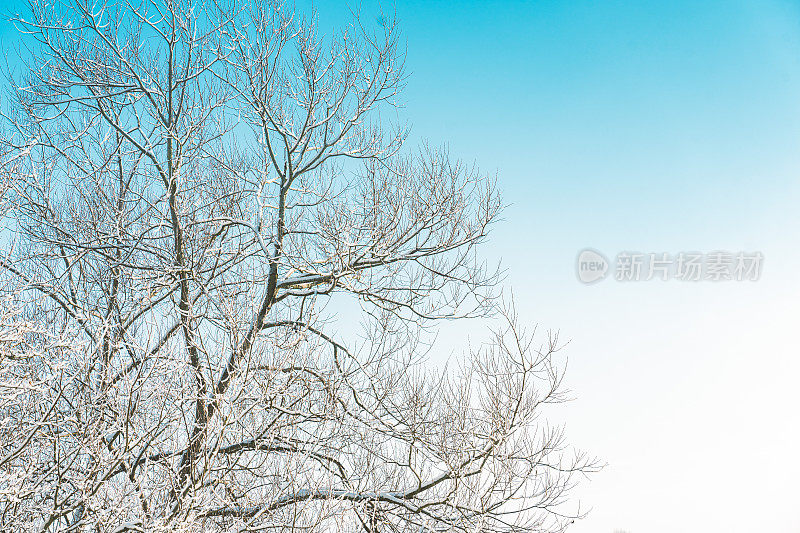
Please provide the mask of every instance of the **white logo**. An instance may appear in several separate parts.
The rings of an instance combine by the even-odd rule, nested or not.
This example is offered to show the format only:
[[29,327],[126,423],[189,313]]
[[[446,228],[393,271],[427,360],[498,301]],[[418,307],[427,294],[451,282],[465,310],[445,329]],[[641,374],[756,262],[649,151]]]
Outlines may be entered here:
[[600,253],[591,249],[585,249],[578,254],[577,261],[577,276],[580,281],[587,284],[595,283],[605,278],[609,268],[609,261]]

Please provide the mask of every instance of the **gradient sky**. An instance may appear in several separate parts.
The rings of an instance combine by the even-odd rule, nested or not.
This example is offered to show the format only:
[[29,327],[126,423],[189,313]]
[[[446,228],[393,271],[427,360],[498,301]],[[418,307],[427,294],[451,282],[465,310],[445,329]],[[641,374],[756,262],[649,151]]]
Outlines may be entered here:
[[[486,252],[503,260],[523,320],[560,330],[562,339],[570,339],[567,383],[576,400],[551,414],[566,425],[570,441],[608,461],[608,467],[577,491],[590,515],[570,530],[577,533],[744,532],[799,532],[800,364],[798,337],[800,278],[800,1],[596,2],[398,2],[396,9],[407,44],[409,79],[403,116],[413,125],[413,141],[448,142],[452,154],[497,175],[509,207]],[[623,250],[675,253],[696,250],[762,251],[766,262],[758,282],[690,283],[652,281],[625,284],[610,280],[586,287],[575,278],[575,255],[588,246],[612,256]],[[344,3],[316,2],[323,23],[344,20]],[[378,3],[364,2],[362,13],[379,15]]]
[[[609,465],[580,490],[582,505],[592,508],[588,518],[571,528],[575,533],[746,532],[800,532],[797,452],[800,448],[800,353],[797,335],[800,312],[800,252],[800,2],[731,2],[398,2],[397,10],[408,44],[409,80],[406,111],[416,137],[448,142],[452,153],[497,175],[510,207],[495,232],[490,252],[503,257],[522,317],[569,338],[567,382],[576,399],[553,416],[566,424],[570,441],[602,457]],[[697,283],[659,282],[579,284],[575,276],[575,255],[588,245],[612,257],[621,251],[664,252],[728,250],[761,251],[766,258],[760,282]],[[335,9],[322,3],[323,15]]]

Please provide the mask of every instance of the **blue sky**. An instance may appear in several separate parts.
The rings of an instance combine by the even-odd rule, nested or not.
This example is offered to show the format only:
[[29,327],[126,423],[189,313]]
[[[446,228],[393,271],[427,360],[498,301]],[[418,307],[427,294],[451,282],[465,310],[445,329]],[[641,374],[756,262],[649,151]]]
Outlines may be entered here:
[[[570,338],[568,383],[577,399],[552,415],[567,426],[570,441],[601,456],[610,466],[579,490],[583,504],[594,511],[571,531],[609,533],[800,531],[797,507],[800,437],[798,378],[800,361],[795,333],[800,316],[797,244],[800,226],[800,1],[710,1],[696,2],[543,1],[539,2],[397,2],[396,9],[407,44],[409,79],[402,116],[413,125],[412,141],[448,142],[451,153],[496,174],[509,206],[486,253],[503,259],[522,317]],[[575,276],[575,256],[587,246],[612,256],[623,250],[675,253],[696,250],[762,251],[766,260],[758,282],[699,283],[659,282],[579,284]],[[316,2],[324,25],[346,19],[341,2]],[[379,17],[379,4],[365,1],[361,12]]]
[[[800,229],[800,3],[765,0],[717,2],[402,2],[396,7],[408,44],[407,115],[417,137],[448,142],[452,153],[497,174],[510,207],[494,235],[490,253],[503,258],[523,317],[570,338],[568,383],[577,399],[554,416],[565,423],[572,442],[604,457],[609,467],[581,489],[582,504],[593,509],[588,518],[572,528],[577,532],[800,531],[796,507],[800,426],[795,410],[800,401],[795,380],[800,371],[795,333],[800,316],[797,239]],[[761,251],[766,258],[759,282],[681,284],[676,281],[622,284],[611,280],[585,287],[575,279],[574,263],[577,252],[589,245],[611,256],[623,250],[676,253],[693,250]]]

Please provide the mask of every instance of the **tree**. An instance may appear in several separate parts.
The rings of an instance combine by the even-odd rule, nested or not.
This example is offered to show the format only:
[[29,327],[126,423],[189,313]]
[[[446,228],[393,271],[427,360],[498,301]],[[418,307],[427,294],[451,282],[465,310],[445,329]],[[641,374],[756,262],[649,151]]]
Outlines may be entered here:
[[[2,171],[7,184],[4,269],[0,417],[0,524],[4,529],[57,531],[558,531],[572,514],[563,505],[578,476],[593,471],[597,463],[566,448],[561,430],[537,421],[545,404],[564,401],[555,335],[538,344],[519,327],[513,308],[498,303],[499,276],[476,253],[502,208],[494,181],[434,148],[408,149],[406,130],[389,125],[405,79],[396,25],[384,17],[371,29],[356,14],[345,28],[324,37],[316,20],[280,3],[152,1],[138,5],[30,0],[30,14],[12,19],[25,37],[23,76],[12,83],[5,114]],[[489,342],[470,352],[455,370],[437,372],[423,363],[440,320],[495,316],[505,321]]]

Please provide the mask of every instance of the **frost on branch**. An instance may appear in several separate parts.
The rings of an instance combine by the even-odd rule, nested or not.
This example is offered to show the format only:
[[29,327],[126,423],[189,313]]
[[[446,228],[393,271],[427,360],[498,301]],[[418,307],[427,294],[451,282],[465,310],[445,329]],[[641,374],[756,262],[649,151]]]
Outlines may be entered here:
[[[503,206],[493,179],[430,146],[407,147],[407,128],[393,126],[406,76],[396,23],[385,17],[375,30],[356,16],[335,32],[281,3],[239,2],[108,4],[31,0],[31,12],[14,20],[29,45],[25,75],[15,80],[0,142],[3,190],[2,321],[0,333],[0,528],[5,530],[114,531],[557,531],[581,511],[568,500],[574,483],[597,465],[565,444],[562,431],[542,418],[548,405],[564,401],[556,339],[526,334],[513,310],[498,301],[500,278],[480,251]],[[432,337],[441,321],[482,320],[499,328],[488,341],[440,371],[425,361],[439,349]]]

